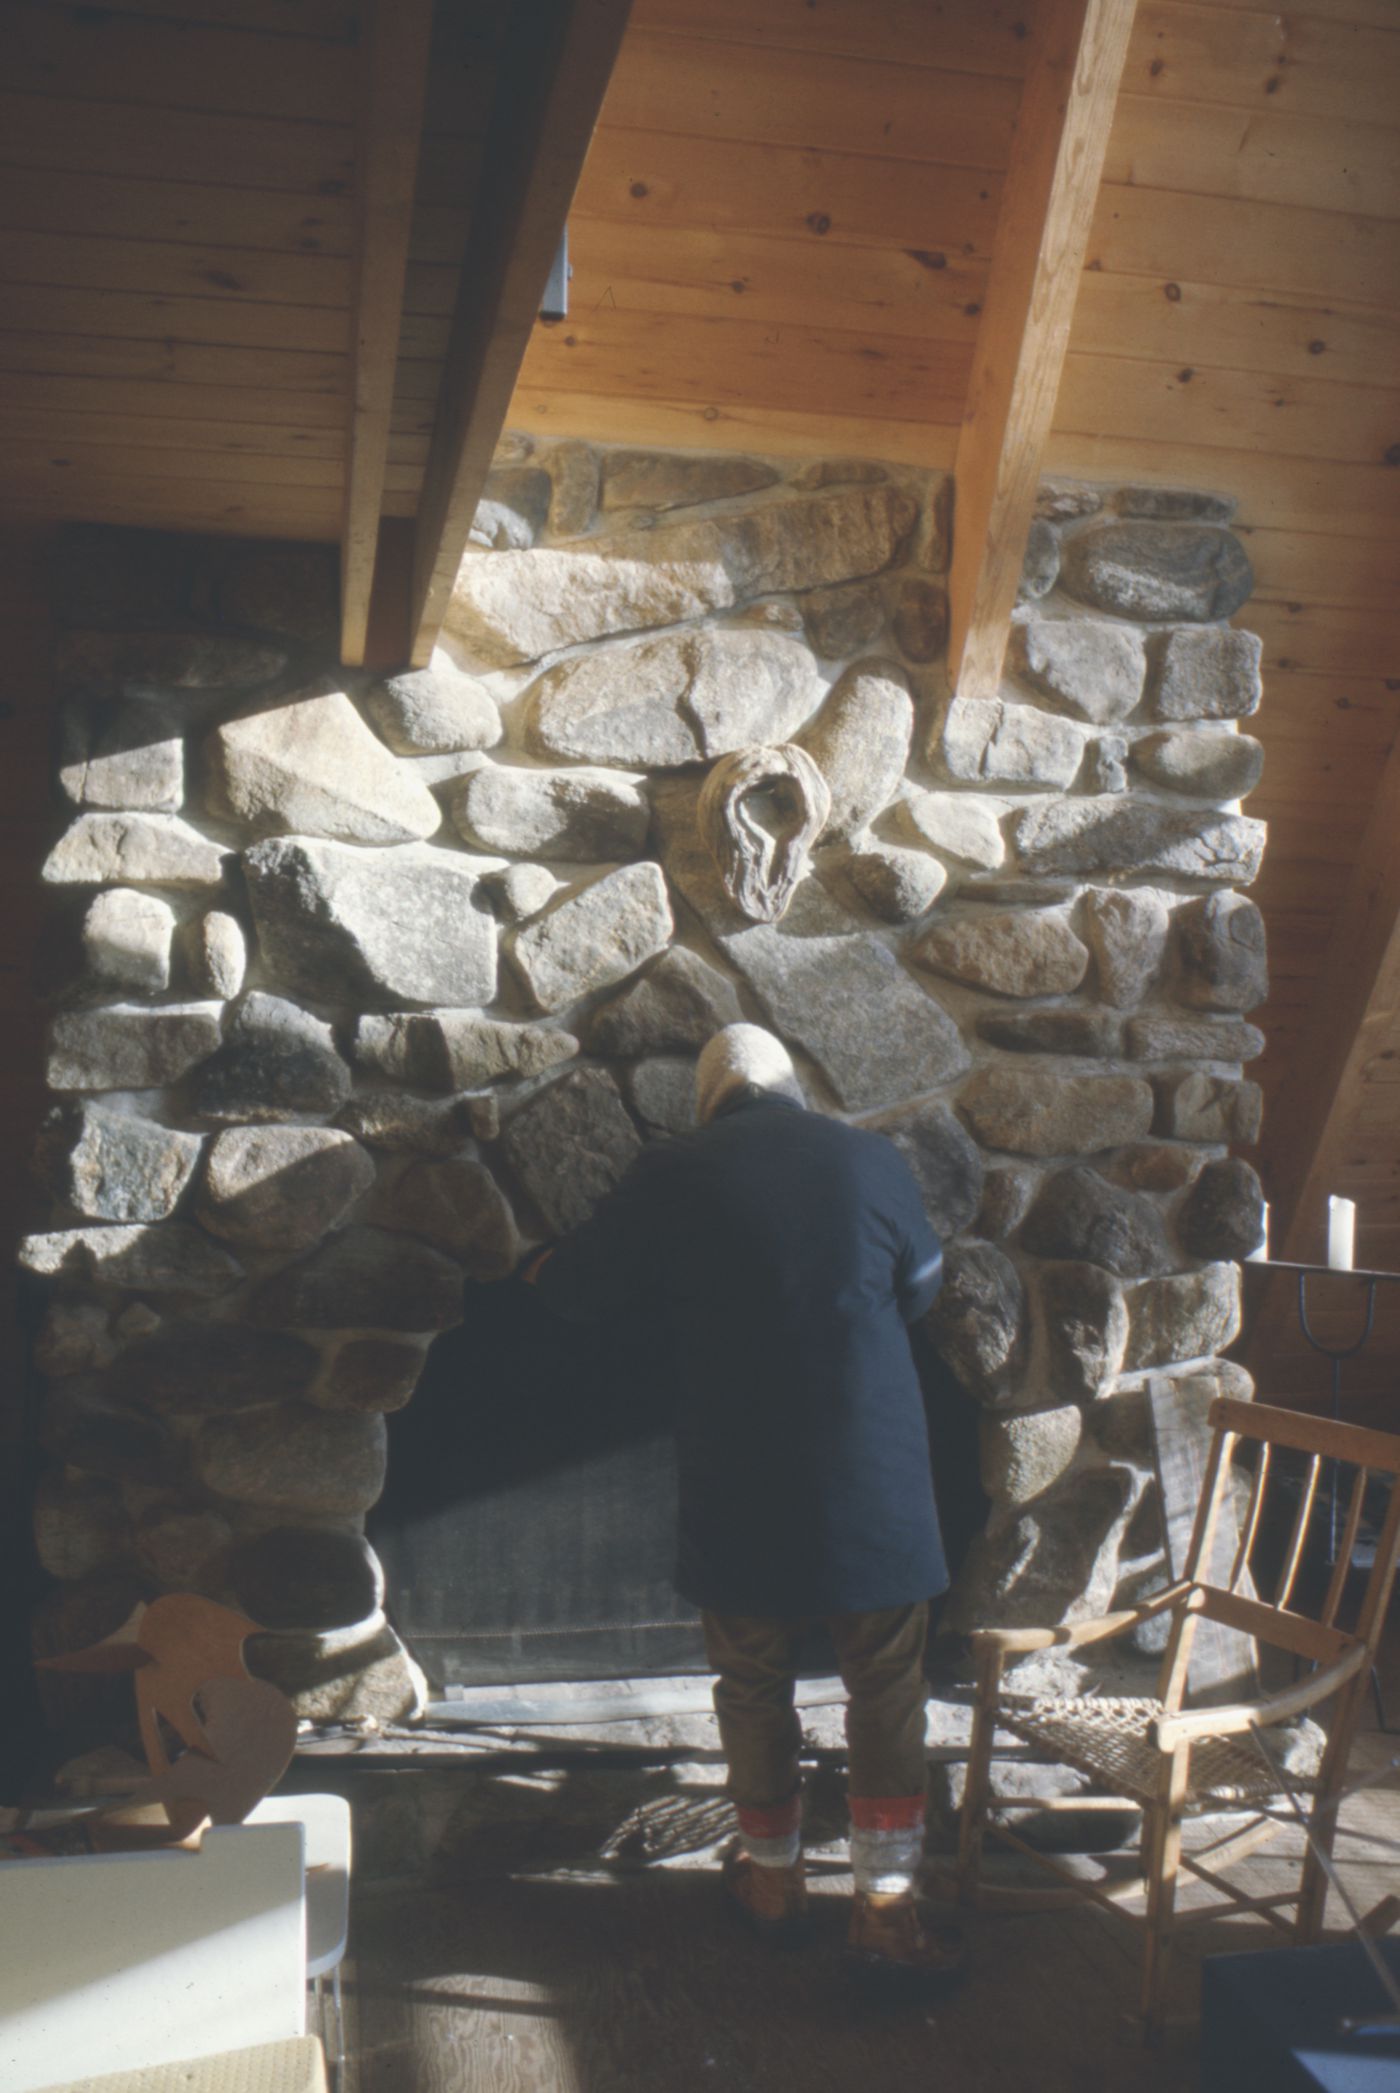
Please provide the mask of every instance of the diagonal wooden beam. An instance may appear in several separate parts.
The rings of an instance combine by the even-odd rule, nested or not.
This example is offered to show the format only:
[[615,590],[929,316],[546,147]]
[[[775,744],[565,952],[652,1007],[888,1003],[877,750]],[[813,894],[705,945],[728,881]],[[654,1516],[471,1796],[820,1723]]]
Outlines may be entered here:
[[1135,0],[1044,0],[1016,124],[955,465],[954,539],[950,578],[950,680],[962,695],[996,694],[1027,540],[1134,13]]
[[469,237],[418,513],[413,567],[411,660],[426,664],[443,619],[476,508],[502,427],[630,11],[631,0],[515,0],[506,40],[484,164],[491,170]]
[[367,0],[361,47],[361,104],[357,137],[354,260],[351,318],[352,359],[345,492],[341,539],[341,660],[349,665],[364,662],[387,464],[401,316],[411,230],[432,23],[433,0]]
[[1328,945],[1324,965],[1270,1118],[1279,1136],[1268,1144],[1268,1185],[1272,1211],[1283,1221],[1270,1250],[1273,1257],[1299,1261],[1319,1261],[1325,1248],[1326,1194],[1344,1190],[1344,1146],[1351,1136],[1370,1064],[1400,1020],[1400,740],[1397,736],[1383,770]]

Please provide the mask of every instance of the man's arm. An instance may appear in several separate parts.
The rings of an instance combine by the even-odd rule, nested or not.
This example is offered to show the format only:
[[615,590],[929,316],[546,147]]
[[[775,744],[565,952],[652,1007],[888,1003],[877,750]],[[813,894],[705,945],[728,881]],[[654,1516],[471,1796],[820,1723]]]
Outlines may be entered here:
[[898,1211],[899,1245],[895,1270],[895,1297],[904,1322],[915,1323],[932,1307],[942,1285],[943,1258],[941,1245],[928,1220],[916,1182],[897,1150],[889,1158],[900,1181]]

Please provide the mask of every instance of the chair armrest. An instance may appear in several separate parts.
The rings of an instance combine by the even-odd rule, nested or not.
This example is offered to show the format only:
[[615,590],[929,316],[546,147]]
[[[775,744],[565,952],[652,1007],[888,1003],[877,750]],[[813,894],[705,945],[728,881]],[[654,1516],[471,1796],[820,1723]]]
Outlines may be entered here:
[[1160,1751],[1169,1752],[1182,1743],[1239,1733],[1255,1727],[1266,1728],[1292,1717],[1328,1698],[1368,1664],[1365,1645],[1358,1643],[1334,1664],[1311,1675],[1290,1689],[1250,1702],[1181,1712],[1156,1718],[1152,1726],[1154,1741]]
[[974,1653],[981,1655],[995,1650],[1004,1655],[1026,1654],[1053,1648],[1069,1650],[1114,1638],[1155,1615],[1180,1603],[1194,1587],[1181,1581],[1136,1607],[1051,1629],[983,1629],[973,1631],[969,1639]]

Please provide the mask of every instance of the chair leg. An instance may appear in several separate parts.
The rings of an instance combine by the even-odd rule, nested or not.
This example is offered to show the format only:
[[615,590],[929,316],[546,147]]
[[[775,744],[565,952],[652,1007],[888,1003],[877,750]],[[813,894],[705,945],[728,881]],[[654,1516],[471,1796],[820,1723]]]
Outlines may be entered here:
[[1150,2046],[1160,2040],[1164,2015],[1164,1990],[1171,1952],[1176,1884],[1179,1872],[1188,1752],[1182,1751],[1169,1764],[1160,1798],[1144,1819],[1143,1844],[1143,1869],[1147,1895],[1144,1962],[1141,2005],[1146,2040]]
[[957,1880],[959,1901],[970,1904],[976,1902],[990,1782],[990,1767],[995,1731],[996,1712],[1004,1660],[1000,1652],[993,1652],[979,1664],[978,1683],[960,1823]]
[[1337,1813],[1334,1808],[1320,1813],[1315,1807],[1311,1814],[1311,1832],[1303,1862],[1294,1932],[1294,1945],[1307,1946],[1315,1945],[1322,1931],[1329,1881],[1319,1849],[1330,1859],[1335,1838]]

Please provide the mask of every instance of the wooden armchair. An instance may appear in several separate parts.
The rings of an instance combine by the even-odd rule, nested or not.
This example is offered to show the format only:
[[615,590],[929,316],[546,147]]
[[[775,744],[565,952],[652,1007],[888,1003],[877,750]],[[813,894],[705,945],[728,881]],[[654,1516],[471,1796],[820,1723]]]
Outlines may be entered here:
[[[976,1706],[960,1835],[957,1888],[964,1902],[984,1901],[979,1877],[984,1835],[996,1837],[1070,1885],[1053,1898],[1087,1897],[1145,1931],[1142,2009],[1149,2041],[1161,2031],[1163,1987],[1174,1926],[1237,1910],[1252,1911],[1300,1945],[1316,1940],[1328,1887],[1325,1867],[1310,1847],[1297,1889],[1277,1895],[1245,1896],[1222,1872],[1295,1820],[1252,1734],[1332,1703],[1325,1750],[1314,1775],[1288,1779],[1293,1790],[1311,1794],[1313,1838],[1329,1856],[1352,1736],[1385,1618],[1400,1549],[1400,1437],[1257,1404],[1221,1399],[1211,1406],[1212,1443],[1184,1577],[1141,1607],[1052,1630],[982,1630],[972,1637],[978,1665]],[[1022,1839],[1003,1820],[1014,1810],[1056,1805],[992,1798],[989,1779],[995,1730],[1009,1731],[1051,1759],[1075,1767],[1142,1816],[1140,1870],[1125,1882],[1089,1883]],[[1048,1648],[1080,1649],[1124,1634],[1141,1622],[1166,1613],[1172,1621],[1156,1698],[1029,1697],[1002,1690],[1007,1659]],[[1200,1619],[1221,1623],[1309,1662],[1313,1668],[1290,1688],[1243,1704],[1186,1709],[1184,1702],[1193,1635]],[[1315,1619],[1292,1605],[1324,1462],[1355,1469],[1334,1571]],[[1273,1601],[1252,1597],[1246,1575],[1261,1523],[1276,1447],[1310,1457]],[[1205,1579],[1237,1444],[1255,1442],[1258,1462],[1226,1585]],[[1389,1492],[1376,1550],[1351,1630],[1337,1623],[1369,1483]],[[1249,1822],[1200,1851],[1183,1852],[1183,1821],[1195,1811],[1252,1811]],[[1175,1910],[1181,1870],[1217,1894],[1208,1905]]]

